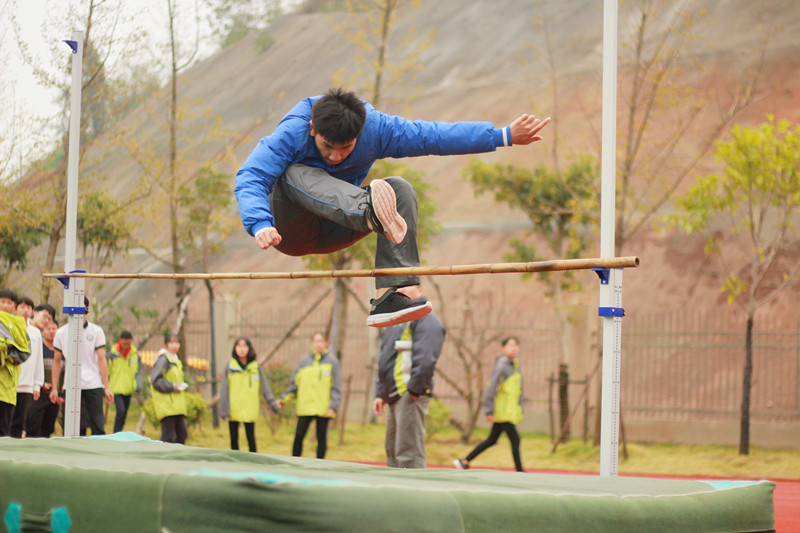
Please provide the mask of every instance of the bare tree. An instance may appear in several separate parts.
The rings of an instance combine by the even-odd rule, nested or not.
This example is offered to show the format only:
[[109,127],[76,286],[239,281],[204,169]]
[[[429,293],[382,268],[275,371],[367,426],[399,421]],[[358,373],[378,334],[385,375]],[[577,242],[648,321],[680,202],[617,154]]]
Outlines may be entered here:
[[448,374],[437,365],[436,375],[445,381],[467,405],[467,415],[463,421],[453,417],[450,422],[460,430],[462,443],[467,443],[482,412],[482,401],[485,384],[487,380],[487,366],[490,373],[492,367],[489,349],[499,342],[501,335],[500,330],[505,318],[502,307],[505,296],[494,290],[475,293],[473,278],[462,292],[463,296],[462,301],[455,301],[444,298],[441,287],[435,280],[431,282],[437,292],[440,309],[439,315],[446,329],[448,344],[454,346],[461,369],[459,375]]
[[[81,133],[82,200],[79,204],[78,238],[85,251],[91,252],[97,264],[106,266],[112,258],[126,249],[129,225],[123,211],[138,198],[115,199],[103,187],[104,176],[87,171],[83,156],[100,134],[111,126],[115,112],[123,108],[130,95],[124,83],[111,83],[108,72],[112,51],[127,41],[117,25],[121,17],[120,4],[91,0],[80,13],[71,12],[65,21],[62,13],[55,13],[46,23],[66,27],[66,23],[84,28],[84,42]],[[34,57],[17,21],[12,18],[10,22],[23,62],[30,66],[41,85],[61,91],[64,105],[56,129],[57,145],[36,147],[48,151],[36,160],[26,161],[22,172],[9,191],[18,201],[4,207],[6,213],[17,225],[17,235],[34,234],[45,241],[44,271],[54,271],[56,252],[65,232],[67,124],[69,86],[61,74],[70,68],[62,42],[58,50],[53,49],[54,59],[49,63]],[[51,285],[43,280],[40,289],[41,301],[49,301]],[[102,30],[96,31],[98,20],[103,20]]]
[[633,7],[633,27],[621,37],[620,80],[621,104],[617,194],[615,252],[619,256],[628,242],[648,224],[707,154],[717,139],[730,125],[737,115],[757,98],[757,87],[767,47],[764,39],[761,47],[743,56],[749,63],[741,66],[738,74],[718,73],[714,75],[730,79],[730,94],[724,95],[700,91],[686,79],[689,71],[701,71],[696,60],[690,57],[688,45],[699,36],[695,33],[698,21],[703,17],[702,1],[694,0],[682,3],[667,15],[667,4],[662,0],[638,0]]

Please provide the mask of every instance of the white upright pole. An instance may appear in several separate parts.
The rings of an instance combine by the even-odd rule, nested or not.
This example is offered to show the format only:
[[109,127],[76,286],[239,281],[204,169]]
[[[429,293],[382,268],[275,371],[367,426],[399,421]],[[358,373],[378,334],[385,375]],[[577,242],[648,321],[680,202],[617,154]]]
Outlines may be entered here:
[[[73,52],[72,63],[72,77],[70,97],[70,118],[67,187],[65,261],[65,272],[75,271],[77,220],[80,134],[83,40],[83,32],[75,30],[72,35],[72,40],[67,42]],[[78,437],[80,424],[81,384],[81,363],[79,358],[82,326],[85,313],[84,302],[84,280],[80,278],[67,278],[68,284],[65,289],[64,300],[64,313],[69,315],[68,328],[68,344],[66,348],[66,371],[64,383],[66,390],[64,437]]]
[[[621,309],[621,269],[608,269],[606,278],[601,282],[599,298],[603,325],[603,345],[600,458],[600,476],[616,476],[618,472],[619,424],[619,383],[621,318],[613,313],[603,313],[602,310]],[[603,57],[601,187],[601,258],[613,258],[615,253],[615,213],[617,63],[618,0],[604,0]]]

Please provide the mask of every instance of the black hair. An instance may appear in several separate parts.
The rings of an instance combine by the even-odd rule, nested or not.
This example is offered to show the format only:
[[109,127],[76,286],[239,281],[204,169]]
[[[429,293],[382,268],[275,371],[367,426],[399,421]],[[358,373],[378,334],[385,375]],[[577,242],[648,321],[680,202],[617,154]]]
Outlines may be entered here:
[[257,356],[256,352],[251,342],[248,338],[244,337],[240,337],[236,339],[233,345],[232,356],[234,359],[238,359],[238,356],[236,352],[236,347],[240,341],[245,341],[248,347],[247,360],[247,364],[255,360]]
[[131,332],[127,330],[123,330],[120,334],[119,338],[122,339],[133,339],[133,337]]
[[180,343],[180,339],[178,335],[179,334],[168,332],[164,334],[164,343],[165,345],[169,343],[172,339],[177,339]]
[[88,309],[90,306],[90,301],[88,297],[86,296],[84,296],[84,306]]
[[54,307],[46,303],[42,303],[34,307],[34,312],[46,311],[50,316],[53,321],[56,317],[56,311]]
[[312,108],[312,123],[314,130],[329,142],[335,144],[343,144],[356,140],[363,128],[366,120],[366,110],[363,102],[353,93],[338,87],[338,89],[331,89],[315,102]]
[[4,298],[9,299],[13,301],[16,306],[19,301],[19,297],[13,290],[9,289],[0,289],[0,299]]
[[23,304],[27,305],[33,309],[34,307],[34,303],[32,299],[26,296],[21,296],[20,298],[19,296],[19,301],[17,302],[17,306]]
[[505,346],[509,341],[514,340],[518,345],[519,343],[519,339],[515,336],[509,336],[502,339],[501,344],[503,346]]

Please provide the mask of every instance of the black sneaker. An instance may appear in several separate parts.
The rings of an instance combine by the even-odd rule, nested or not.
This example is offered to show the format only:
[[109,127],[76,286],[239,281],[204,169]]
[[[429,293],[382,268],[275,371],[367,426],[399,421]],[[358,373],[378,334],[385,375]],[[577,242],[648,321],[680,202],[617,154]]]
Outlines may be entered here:
[[419,319],[432,312],[432,305],[424,296],[416,299],[412,299],[393,288],[386,291],[380,298],[371,300],[371,310],[367,320],[367,325],[374,327],[387,327]]
[[460,459],[457,459],[453,461],[455,468],[456,468],[460,470],[468,470],[469,468],[469,464],[464,462]]
[[369,204],[366,215],[372,229],[393,243],[398,244],[403,241],[407,231],[407,224],[403,217],[397,212],[395,190],[384,180],[378,179],[372,181],[368,187],[369,193]]

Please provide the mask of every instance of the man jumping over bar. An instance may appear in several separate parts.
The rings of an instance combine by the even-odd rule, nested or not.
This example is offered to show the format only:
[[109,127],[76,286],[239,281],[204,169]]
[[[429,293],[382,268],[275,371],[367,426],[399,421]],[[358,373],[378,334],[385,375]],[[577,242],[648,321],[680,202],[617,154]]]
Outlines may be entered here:
[[[374,231],[378,234],[375,268],[420,266],[417,242],[417,204],[415,192],[410,184],[399,176],[373,180],[365,187],[360,187],[376,159],[429,155],[453,155],[491,152],[500,146],[527,145],[543,139],[539,133],[550,120],[524,114],[503,129],[486,122],[461,122],[455,123],[415,121],[384,114],[344,89],[332,89],[324,95],[303,99],[285,116],[271,135],[262,138],[236,176],[235,194],[244,227],[262,249],[274,248],[290,256],[331,253],[346,248]],[[372,300],[367,325],[375,327],[386,327],[418,319],[431,312],[432,307],[425,297],[411,298],[405,294],[406,288],[419,285],[419,277],[409,275],[376,278],[377,298]]]

